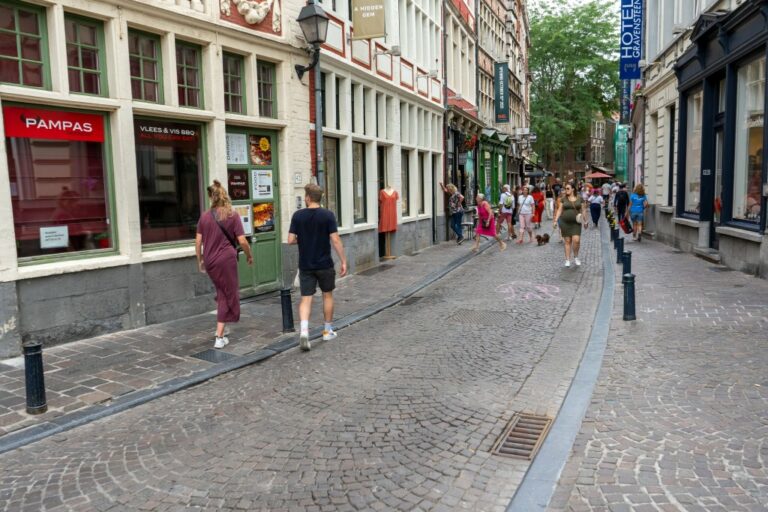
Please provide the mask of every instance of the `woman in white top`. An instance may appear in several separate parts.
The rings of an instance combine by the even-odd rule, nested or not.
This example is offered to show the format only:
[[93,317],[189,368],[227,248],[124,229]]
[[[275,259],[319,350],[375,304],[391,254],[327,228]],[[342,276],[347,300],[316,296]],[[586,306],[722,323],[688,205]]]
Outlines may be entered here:
[[598,188],[594,188],[592,194],[589,198],[589,207],[593,225],[594,225],[597,229],[601,213],[601,209],[604,204],[604,200],[600,193],[601,190]]
[[533,198],[529,193],[529,186],[523,187],[523,193],[518,198],[519,212],[518,216],[520,225],[520,240],[518,240],[518,244],[524,244],[525,232],[528,232],[531,244],[534,242],[532,218],[535,206],[535,202]]

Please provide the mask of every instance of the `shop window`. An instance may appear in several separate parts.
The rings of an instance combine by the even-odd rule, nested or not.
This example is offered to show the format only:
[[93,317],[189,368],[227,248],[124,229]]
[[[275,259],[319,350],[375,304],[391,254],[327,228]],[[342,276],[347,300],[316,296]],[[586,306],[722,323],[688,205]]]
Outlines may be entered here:
[[87,20],[71,16],[67,16],[65,20],[65,30],[69,87],[71,92],[98,95],[106,95],[106,77],[104,72],[103,28],[100,22]]
[[6,140],[6,148],[17,254],[21,258],[111,248],[113,244],[109,215],[107,184],[108,176],[104,144],[105,120],[103,115],[31,108],[20,106],[5,106],[3,112]]
[[586,147],[583,145],[577,147],[576,152],[576,161],[578,162],[582,162],[586,161]]
[[367,221],[366,188],[367,188],[366,177],[366,166],[365,147],[364,143],[356,142],[352,142],[353,150],[353,199],[354,223],[363,223]]
[[687,99],[687,121],[684,196],[684,212],[698,214],[700,206],[700,175],[702,140],[702,113],[703,91],[699,90],[688,94]]
[[267,62],[258,61],[257,68],[258,91],[259,99],[259,115],[263,117],[273,118],[277,117],[275,80],[276,72],[275,64]]
[[199,108],[203,106],[201,90],[201,51],[200,47],[191,45],[185,43],[177,42],[176,47],[176,61],[177,77],[178,97],[179,105],[183,106]]
[[404,218],[410,215],[410,167],[409,152],[404,149],[401,153],[401,192],[400,196],[401,198],[402,214]]
[[339,143],[338,139],[327,137],[323,137],[324,164],[325,172],[325,182],[323,185],[325,194],[324,198],[325,202],[324,206],[336,214],[337,224],[341,225],[342,220],[341,215],[339,185]]
[[244,60],[242,56],[225,53],[223,55],[223,69],[224,91],[225,111],[235,113],[241,114],[245,113],[245,102],[243,82],[244,70]]
[[320,90],[321,94],[320,97],[321,103],[322,125],[323,127],[327,126],[327,86],[326,88],[327,81],[327,77],[326,73],[322,72],[320,74]]
[[135,119],[134,124],[142,243],[146,244],[189,240],[193,239],[202,206],[202,189],[203,173],[202,154],[203,136],[201,125],[177,123],[146,119]]
[[159,45],[160,41],[157,36],[130,30],[128,35],[129,51],[129,60],[131,79],[132,96],[134,100],[138,100],[158,103],[162,102],[161,69],[161,57]]
[[766,58],[762,56],[739,68],[738,73],[735,144],[735,157],[733,191],[733,202],[732,219],[759,222],[761,214],[762,192],[763,141],[764,135]]
[[426,153],[419,153],[419,201],[418,214],[424,214],[425,212],[426,200],[425,196],[426,184],[425,171],[425,167]]
[[48,87],[46,71],[47,55],[47,50],[43,35],[45,31],[44,11],[40,8],[23,5],[0,3],[0,83],[6,83],[39,88]]

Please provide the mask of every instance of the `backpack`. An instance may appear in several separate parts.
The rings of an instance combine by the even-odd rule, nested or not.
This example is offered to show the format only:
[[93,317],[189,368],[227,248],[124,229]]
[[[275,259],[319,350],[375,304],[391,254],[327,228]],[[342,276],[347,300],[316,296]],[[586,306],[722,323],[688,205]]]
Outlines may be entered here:
[[512,196],[508,194],[504,201],[504,207],[508,209],[512,208],[513,204],[514,201]]

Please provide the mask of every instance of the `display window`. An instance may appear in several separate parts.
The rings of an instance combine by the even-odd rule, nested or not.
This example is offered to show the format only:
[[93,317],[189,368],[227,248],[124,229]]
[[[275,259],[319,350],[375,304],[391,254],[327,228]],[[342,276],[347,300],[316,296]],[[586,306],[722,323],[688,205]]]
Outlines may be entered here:
[[201,125],[195,124],[168,122],[152,119],[136,118],[134,124],[142,244],[185,241],[194,239],[197,223],[203,207],[203,130]]
[[733,199],[732,219],[758,223],[761,219],[763,151],[765,103],[766,58],[762,56],[742,66],[738,70],[735,143],[736,151],[734,170]]
[[63,110],[42,109],[18,105],[3,106],[3,114],[17,257],[22,258],[113,248],[114,244],[110,218],[107,160],[105,154],[106,119],[104,115]]
[[698,214],[700,209],[701,170],[702,124],[703,91],[699,90],[688,94],[687,99],[687,128],[684,185],[684,212]]

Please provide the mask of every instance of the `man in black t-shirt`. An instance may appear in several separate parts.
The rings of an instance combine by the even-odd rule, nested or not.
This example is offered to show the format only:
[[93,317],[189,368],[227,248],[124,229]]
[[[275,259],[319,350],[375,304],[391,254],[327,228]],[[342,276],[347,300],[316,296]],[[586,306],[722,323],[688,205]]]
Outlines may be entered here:
[[620,222],[626,214],[627,208],[629,204],[629,196],[626,190],[626,184],[620,183],[618,191],[614,197],[614,204],[617,214],[617,218]]
[[331,256],[331,244],[341,261],[340,278],[347,274],[347,264],[343,246],[339,236],[335,215],[330,211],[320,206],[323,192],[319,185],[309,184],[305,186],[305,202],[307,207],[294,213],[289,230],[288,244],[299,244],[299,277],[301,293],[301,300],[299,308],[300,326],[300,346],[302,350],[310,350],[308,326],[312,303],[318,284],[322,292],[324,317],[323,341],[333,340],[337,335],[332,327],[333,309],[333,291],[335,287],[335,272],[333,260]]

